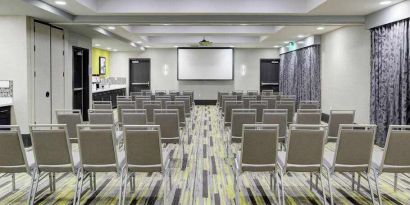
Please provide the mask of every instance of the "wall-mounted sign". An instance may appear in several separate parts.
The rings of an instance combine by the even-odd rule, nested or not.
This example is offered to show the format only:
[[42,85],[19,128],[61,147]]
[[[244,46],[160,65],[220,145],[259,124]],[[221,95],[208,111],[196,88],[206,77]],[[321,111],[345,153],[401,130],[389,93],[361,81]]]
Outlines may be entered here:
[[104,57],[99,57],[99,74],[101,75],[105,75],[106,73],[106,58]]

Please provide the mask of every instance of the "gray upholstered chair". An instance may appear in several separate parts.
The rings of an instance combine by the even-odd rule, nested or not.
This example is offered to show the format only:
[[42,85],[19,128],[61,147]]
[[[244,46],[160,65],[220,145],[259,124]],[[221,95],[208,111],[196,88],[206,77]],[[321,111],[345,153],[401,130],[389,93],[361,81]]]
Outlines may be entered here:
[[112,109],[112,102],[110,101],[94,101],[93,100],[92,109]]
[[155,97],[155,101],[161,101],[162,109],[165,109],[165,105],[166,107],[165,103],[168,101],[171,101],[171,96],[167,95],[156,95]]
[[82,110],[61,110],[61,109],[55,111],[57,119],[57,123],[60,124],[66,124],[69,137],[71,143],[77,143],[78,141],[76,127],[78,124],[82,124],[83,122],[81,111]]
[[220,110],[222,114],[221,117],[224,113],[224,105],[225,101],[237,101],[238,99],[239,98],[235,95],[222,95],[221,98]]
[[185,112],[186,114],[185,107],[185,102],[183,101],[169,101],[165,103],[165,109],[177,109],[178,111],[179,119],[180,123],[180,127],[185,127],[186,131],[190,131],[188,129],[188,123],[186,123]]
[[171,97],[171,101],[175,101],[175,97],[180,95],[181,92],[178,90],[169,90],[169,96]]
[[291,124],[289,128],[287,147],[287,152],[281,151],[278,154],[278,163],[280,170],[282,189],[282,201],[285,201],[285,192],[283,182],[284,175],[285,177],[287,172],[295,172],[310,173],[310,186],[312,189],[312,174],[315,173],[319,179],[320,178],[323,196],[323,203],[326,204],[326,198],[323,179],[321,172],[323,168],[323,159],[326,135],[327,130],[327,126],[323,125],[301,125]]
[[321,114],[322,114],[320,109],[298,109],[298,111],[296,114],[295,124],[321,124]]
[[287,137],[288,127],[288,123],[287,119],[288,115],[288,110],[286,109],[264,109],[263,112],[262,120],[262,124],[278,124],[279,126],[279,132],[278,139],[281,144],[281,148],[286,148]]
[[146,125],[147,123],[147,117],[146,110],[144,109],[122,109],[122,121],[123,125]]
[[248,96],[257,96],[259,93],[259,91],[257,90],[248,90],[247,93]]
[[244,104],[244,108],[247,109],[249,108],[249,102],[251,101],[255,101],[257,100],[257,96],[256,95],[254,96],[242,96],[242,100]]
[[333,197],[332,178],[336,172],[348,172],[353,173],[352,182],[354,187],[355,173],[359,173],[359,182],[357,188],[358,192],[360,188],[360,178],[362,173],[365,174],[368,182],[370,193],[373,204],[375,203],[373,192],[370,182],[370,175],[374,140],[377,128],[377,125],[350,125],[344,124],[339,127],[339,132],[335,151],[325,151],[324,166],[327,170],[328,182],[330,192],[331,204],[333,204]]
[[288,111],[288,123],[293,123],[293,121],[295,110],[295,102],[293,101],[277,101],[276,104],[276,109],[287,109]]
[[192,110],[194,103],[195,105],[194,100],[194,91],[192,90],[184,90],[181,92],[181,96],[189,96],[190,98],[190,107]]
[[142,92],[144,96],[150,96],[151,98],[152,92],[151,90],[141,90],[141,92]]
[[190,118],[191,116],[191,108],[190,103],[191,105],[191,96],[187,95],[180,95],[175,97],[175,101],[183,101],[185,106],[185,116],[186,118]]
[[296,101],[296,96],[294,95],[279,95],[279,99],[277,100],[284,101]]
[[252,109],[256,109],[257,111],[257,119],[256,119],[258,123],[261,123],[262,121],[263,110],[266,109],[268,109],[268,101],[264,100],[260,100],[262,101],[250,101],[249,104],[249,108]]
[[268,96],[273,95],[274,91],[273,93],[273,90],[262,90],[261,95],[262,96]]
[[133,101],[133,100],[132,96],[116,96],[116,98],[117,102],[122,101]]
[[115,124],[114,119],[113,110],[111,109],[89,109],[88,111],[89,119],[89,123],[92,124],[109,124],[113,125]]
[[230,95],[230,93],[225,91],[218,91],[217,100],[217,104],[220,109],[222,106],[222,96],[226,95]]
[[328,142],[330,140],[337,140],[338,132],[340,123],[341,124],[354,124],[355,112],[355,110],[330,110],[329,120],[328,125],[329,129],[327,138]]
[[[79,139],[79,143],[80,165],[77,174],[77,182],[76,184],[77,190],[73,204],[80,204],[84,180],[88,177],[90,177],[90,190],[95,191],[97,187],[96,180],[96,172],[107,173],[116,173],[119,178],[124,167],[124,153],[119,151],[115,133],[115,127],[112,125],[78,125],[77,130]],[[121,197],[121,192],[119,192],[119,197]]]
[[153,119],[154,109],[161,109],[162,107],[161,101],[143,101],[143,105],[142,109],[146,109],[147,117],[147,122],[148,124],[152,124],[153,123]]
[[241,151],[237,154],[237,158],[235,160],[235,182],[234,186],[235,190],[235,196],[236,204],[240,205],[239,198],[239,193],[241,185],[242,185],[241,180],[243,173],[250,172],[252,173],[257,172],[270,172],[270,188],[274,190],[272,180],[273,178],[276,187],[279,204],[281,204],[280,190],[279,188],[277,170],[277,153],[278,135],[279,129],[278,125],[246,124],[243,127],[243,137]]
[[243,132],[243,125],[246,124],[255,124],[256,122],[256,109],[232,109],[232,113],[231,120],[232,120],[231,125],[231,131],[229,135],[228,142],[227,144],[226,142],[226,152],[228,157],[229,157],[232,143],[240,143],[242,142]]
[[135,100],[135,97],[138,96],[143,96],[143,93],[141,92],[130,92],[130,96]]
[[160,125],[161,133],[161,142],[166,145],[173,144],[178,144],[183,147],[182,148],[182,156],[184,153],[184,145],[182,135],[180,134],[179,125],[179,117],[178,110],[176,109],[155,109],[154,112],[154,124],[156,125]]
[[134,101],[118,101],[117,104],[117,112],[118,116],[117,114],[118,123],[121,124],[122,124],[122,110],[125,109],[136,109],[136,102]]
[[[72,153],[71,147],[67,130],[67,126],[62,124],[57,124],[53,125],[30,125],[29,127],[35,161],[36,161],[33,172],[34,179],[31,187],[30,194],[32,200],[28,203],[33,205],[40,180],[45,178],[44,175],[47,174],[49,175],[50,192],[55,192],[56,188],[56,184],[55,173],[72,173],[74,176],[79,165],[78,154]],[[79,191],[76,188],[75,192]]]
[[120,199],[119,204],[124,204],[126,199],[126,189],[129,182],[130,184],[131,192],[135,192],[135,173],[146,173],[150,174],[158,172],[162,174],[162,184],[164,192],[163,196],[164,200],[163,204],[167,204],[167,190],[165,184],[165,177],[168,176],[169,188],[171,188],[170,164],[168,159],[169,153],[162,151],[161,140],[161,133],[159,125],[133,125],[135,126],[125,125],[124,128],[124,137],[125,163],[123,171],[121,172],[121,176]]
[[155,90],[155,96],[163,96],[167,94],[166,90]]
[[[18,173],[25,173],[31,176],[33,184],[35,177],[36,177],[32,171],[35,162],[31,151],[27,152],[24,148],[23,141],[20,131],[20,127],[16,125],[0,125],[0,173],[11,174],[11,190],[14,191],[16,190],[16,182],[15,175]],[[34,201],[32,191],[28,197],[28,204]],[[5,175],[0,176],[5,178]]]
[[151,101],[151,97],[149,96],[137,96],[133,97],[135,98],[136,105],[136,109],[143,109],[143,102],[146,101]]
[[233,92],[232,90],[232,95],[237,96],[237,100],[240,100],[238,101],[242,100],[242,97],[244,94],[243,90],[234,90]]
[[373,150],[375,151],[373,155],[372,164],[377,193],[379,201],[379,204],[382,204],[382,196],[380,191],[379,182],[379,178],[381,174],[386,173],[394,173],[395,177],[393,183],[395,192],[397,189],[398,174],[410,173],[410,148],[409,150],[410,142],[410,125],[390,125],[389,128],[386,141],[385,146],[383,150]]
[[231,121],[232,111],[232,109],[243,109],[243,102],[241,101],[225,101],[224,104],[224,117],[223,115],[224,120],[224,124],[226,124],[230,125]]
[[268,103],[268,108],[266,109],[275,109],[276,105],[277,97],[276,95],[272,95],[268,96],[261,96],[261,100],[263,101],[267,101]]
[[320,109],[320,105],[319,101],[300,101],[299,106],[298,110],[299,109]]

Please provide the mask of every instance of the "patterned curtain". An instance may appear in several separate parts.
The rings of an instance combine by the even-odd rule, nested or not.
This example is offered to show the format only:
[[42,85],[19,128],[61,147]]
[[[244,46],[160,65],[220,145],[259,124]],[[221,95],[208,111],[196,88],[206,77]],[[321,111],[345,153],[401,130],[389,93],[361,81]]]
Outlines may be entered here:
[[410,88],[409,83],[409,61],[410,57],[409,50],[409,43],[410,35],[409,24],[410,20],[409,19],[376,28],[371,30],[371,82],[370,113],[371,122],[378,125],[378,130],[376,140],[377,144],[384,146],[388,128],[389,125],[393,125],[408,124],[408,120],[409,116],[408,112]]
[[320,71],[320,46],[316,45],[283,54],[279,57],[281,58],[280,65],[280,83],[279,87],[281,92],[286,95],[296,95],[297,102],[308,100],[320,101],[321,92]]

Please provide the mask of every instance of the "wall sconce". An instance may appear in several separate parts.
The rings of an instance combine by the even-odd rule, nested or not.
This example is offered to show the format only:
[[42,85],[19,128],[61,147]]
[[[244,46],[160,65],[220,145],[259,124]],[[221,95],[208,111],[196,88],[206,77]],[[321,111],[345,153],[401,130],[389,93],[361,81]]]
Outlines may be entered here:
[[168,75],[169,71],[169,66],[166,64],[164,64],[163,69],[163,73],[166,77]]
[[242,64],[241,67],[241,75],[244,76],[246,75],[246,65]]

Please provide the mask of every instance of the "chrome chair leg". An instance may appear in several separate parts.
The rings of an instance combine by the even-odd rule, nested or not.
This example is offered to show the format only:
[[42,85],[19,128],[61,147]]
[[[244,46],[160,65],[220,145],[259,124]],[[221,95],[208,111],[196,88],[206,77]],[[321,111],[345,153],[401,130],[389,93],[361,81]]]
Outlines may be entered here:
[[394,192],[398,191],[397,190],[398,178],[398,173],[394,173]]
[[381,190],[380,192],[378,181],[379,183],[378,176],[378,172],[377,174],[376,170],[373,169],[374,178],[376,186],[376,189],[379,201],[379,205],[382,205],[382,199]]
[[319,172],[317,178],[320,178],[321,188],[322,188],[323,200],[323,204],[325,205],[327,204],[326,193],[324,185],[323,178],[322,174]]
[[12,186],[12,191],[13,193],[16,189],[16,186],[15,173],[13,173],[11,174]]
[[331,173],[329,168],[326,168],[327,174],[328,186],[330,197],[330,202],[331,200],[330,204],[332,205],[334,204],[333,197],[332,182]]
[[373,190],[371,186],[370,176],[368,175],[371,173],[366,173],[366,176],[370,192],[373,205],[374,203],[375,205],[375,200]]
[[282,204],[280,187],[279,186],[279,181],[281,181],[277,178],[279,178],[279,173],[275,173],[275,185],[277,190],[278,204],[280,205]]
[[281,180],[281,184],[282,200],[282,204],[285,205],[286,203],[285,196],[284,181],[283,183],[284,179],[284,175],[283,170],[280,170]]

